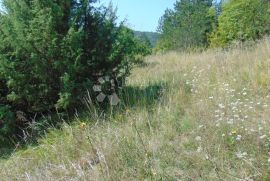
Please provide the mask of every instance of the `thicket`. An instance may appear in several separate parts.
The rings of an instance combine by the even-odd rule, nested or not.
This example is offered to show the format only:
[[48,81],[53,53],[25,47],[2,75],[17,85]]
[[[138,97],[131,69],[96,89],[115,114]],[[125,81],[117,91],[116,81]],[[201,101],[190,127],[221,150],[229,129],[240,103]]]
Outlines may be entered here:
[[124,26],[124,24],[117,25],[115,12],[112,8],[98,7],[94,6],[96,0],[3,0],[3,9],[0,15],[0,141],[5,141],[12,137],[30,121],[32,117],[56,110],[59,112],[71,110],[80,106],[81,100],[87,91],[94,94],[92,87],[100,77],[107,76],[116,81],[119,85],[123,84],[125,78],[128,74],[133,63],[143,56],[149,53],[147,47],[134,37],[133,31]]
[[270,9],[269,3],[270,1],[266,0],[232,0],[223,4],[222,12],[218,19],[218,26],[216,30],[212,34],[210,37],[211,46],[216,47],[220,47],[218,46],[224,47],[234,42],[243,42],[249,40],[254,40],[259,39],[266,35],[270,33]]
[[166,10],[164,15],[161,17],[158,31],[162,34],[158,42],[156,49],[157,51],[170,50],[174,49],[181,50],[211,47],[226,47],[235,42],[242,42],[259,39],[269,34],[270,32],[270,0],[229,0],[223,1],[201,0],[180,0],[175,3],[174,9],[170,9]]
[[167,9],[164,14],[161,18],[159,24],[158,30],[161,34],[161,35],[156,48],[158,50],[183,49],[190,49],[190,48],[206,46],[208,42],[207,41],[207,36],[212,30],[212,22],[214,17],[210,16],[209,12],[212,5],[212,0],[182,0],[176,2],[173,10]]

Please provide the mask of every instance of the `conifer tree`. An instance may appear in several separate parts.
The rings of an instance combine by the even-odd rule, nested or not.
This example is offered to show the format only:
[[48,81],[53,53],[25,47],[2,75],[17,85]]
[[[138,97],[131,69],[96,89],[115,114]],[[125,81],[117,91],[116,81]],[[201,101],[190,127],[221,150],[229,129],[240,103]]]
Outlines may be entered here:
[[3,10],[0,14],[0,118],[0,137],[7,134],[13,130],[14,125],[18,125],[16,121],[16,112],[20,111],[29,116],[54,110],[69,110],[81,104],[80,100],[84,95],[87,90],[92,92],[92,87],[100,76],[109,76],[113,79],[117,79],[120,84],[128,74],[131,65],[137,54],[144,53],[139,48],[139,43],[134,37],[133,32],[122,24],[117,27],[116,20],[116,14],[112,7],[107,8],[94,6],[95,0],[3,0]]

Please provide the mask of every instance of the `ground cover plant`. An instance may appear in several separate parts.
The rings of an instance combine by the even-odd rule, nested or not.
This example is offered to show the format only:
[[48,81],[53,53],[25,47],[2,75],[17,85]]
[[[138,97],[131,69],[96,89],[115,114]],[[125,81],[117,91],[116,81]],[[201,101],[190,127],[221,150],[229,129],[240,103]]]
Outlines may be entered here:
[[96,113],[91,108],[85,118],[77,118],[77,122],[72,125],[64,124],[60,130],[52,130],[43,138],[39,140],[39,145],[18,151],[5,160],[0,161],[0,175],[2,180],[16,179],[23,180],[264,180],[269,180],[270,155],[269,122],[270,114],[269,110],[270,102],[270,94],[269,90],[270,82],[270,41],[266,38],[254,47],[240,47],[227,51],[210,50],[202,53],[181,53],[173,52],[162,55],[155,55],[147,58],[145,66],[134,70],[128,80],[125,92],[125,98],[118,107],[114,107],[105,115]]

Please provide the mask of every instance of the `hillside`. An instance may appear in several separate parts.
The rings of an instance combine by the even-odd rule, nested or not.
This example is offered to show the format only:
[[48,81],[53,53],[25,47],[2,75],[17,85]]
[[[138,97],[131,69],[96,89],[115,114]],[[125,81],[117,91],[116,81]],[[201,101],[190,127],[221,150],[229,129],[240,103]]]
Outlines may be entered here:
[[138,31],[134,31],[135,36],[139,37],[139,38],[143,36],[146,36],[149,40],[152,46],[152,47],[156,47],[155,46],[159,37],[159,34],[155,32],[146,32]]
[[154,55],[147,58],[146,66],[135,69],[128,81],[128,86],[124,90],[120,107],[114,107],[104,115],[99,113],[89,105],[89,113],[78,117],[73,125],[64,124],[61,130],[52,130],[40,140],[38,145],[18,150],[11,154],[9,158],[0,160],[0,177],[2,181],[9,180],[258,180],[263,178],[270,180],[265,176],[270,168],[270,91],[270,40],[264,40],[254,47],[238,48],[229,51],[211,50],[200,53],[179,53],[173,52],[162,55]]

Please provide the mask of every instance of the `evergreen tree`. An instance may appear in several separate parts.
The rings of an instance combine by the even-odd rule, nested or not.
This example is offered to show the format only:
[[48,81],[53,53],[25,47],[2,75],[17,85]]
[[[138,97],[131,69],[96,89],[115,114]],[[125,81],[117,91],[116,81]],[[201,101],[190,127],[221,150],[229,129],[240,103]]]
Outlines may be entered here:
[[159,30],[162,34],[161,38],[159,42],[159,47],[167,49],[184,49],[196,47],[202,47],[207,45],[207,34],[211,33],[212,27],[212,19],[209,15],[209,10],[212,6],[212,0],[180,0],[182,1],[177,1],[175,5],[174,10],[167,10],[163,16],[160,21]]
[[109,76],[113,79],[117,79],[120,85],[129,72],[130,66],[138,54],[141,54],[139,44],[134,37],[134,33],[123,25],[117,26],[115,21],[116,17],[115,12],[112,8],[94,7],[95,0],[3,0],[4,11],[0,15],[0,109],[0,138],[12,132],[14,125],[20,125],[15,120],[18,111],[23,112],[30,116],[37,113],[43,113],[56,108],[59,110],[68,110],[80,104],[80,100],[88,89],[91,93],[92,87],[100,76]]
[[166,13],[161,17],[159,21],[158,32],[161,34],[157,42],[156,49],[157,51],[161,51],[171,49],[176,47],[176,39],[174,39],[174,31],[176,30],[178,23],[176,20],[175,16],[175,12],[172,10],[168,9],[164,12]]

